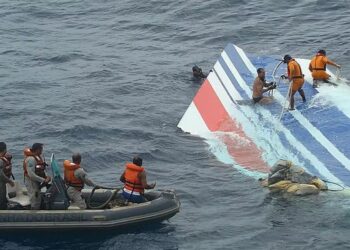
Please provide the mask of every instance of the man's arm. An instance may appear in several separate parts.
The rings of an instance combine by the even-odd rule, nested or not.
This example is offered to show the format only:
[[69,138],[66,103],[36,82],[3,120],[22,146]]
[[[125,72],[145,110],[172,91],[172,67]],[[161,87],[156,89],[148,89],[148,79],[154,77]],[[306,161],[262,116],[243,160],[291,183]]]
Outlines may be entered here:
[[334,62],[330,60],[326,57],[323,58],[325,63],[331,65],[336,66],[334,67],[340,68],[340,65],[339,65]]
[[5,166],[4,167],[4,163],[1,159],[0,161],[0,177],[1,181],[5,182],[6,183],[10,183],[12,186],[13,181],[4,174],[3,170]]
[[141,185],[142,183],[143,188],[148,189],[153,189],[155,187],[156,183],[150,184],[147,183],[146,174],[144,170],[143,172],[139,173],[139,176],[141,180]]
[[312,71],[312,65],[310,60],[309,67],[308,68],[311,73]]
[[94,187],[97,186],[92,180],[88,178],[87,174],[82,168],[78,168],[80,169],[75,170],[74,174],[76,178],[78,178],[82,180],[86,185]]
[[126,182],[125,177],[125,171],[124,171],[120,178],[120,180],[123,184],[124,183]]
[[32,181],[36,181],[40,183],[42,183],[46,180],[45,179],[35,174],[36,161],[35,160],[33,157],[29,157],[26,159],[27,167],[27,172],[29,177]]
[[295,69],[294,64],[290,64],[292,63],[288,64],[289,69],[289,73],[290,72],[288,77],[289,81],[292,81],[293,80],[294,72],[295,74]]

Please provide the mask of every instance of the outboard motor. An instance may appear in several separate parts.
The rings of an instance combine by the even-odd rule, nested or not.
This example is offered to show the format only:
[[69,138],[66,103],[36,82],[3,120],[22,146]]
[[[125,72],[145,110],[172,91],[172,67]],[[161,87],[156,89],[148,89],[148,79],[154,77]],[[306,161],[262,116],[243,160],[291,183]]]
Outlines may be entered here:
[[59,176],[55,176],[52,181],[52,184],[48,189],[44,195],[44,203],[45,209],[50,210],[63,210],[68,209],[68,208],[70,204],[65,185],[63,179]]
[[58,165],[55,159],[53,154],[52,153],[51,160],[51,168],[53,173],[53,177],[51,186],[49,187],[44,195],[43,199],[44,203],[44,209],[53,210],[63,210],[68,209],[68,208],[70,204],[68,195],[66,191],[66,187],[64,181],[61,176],[60,173]]

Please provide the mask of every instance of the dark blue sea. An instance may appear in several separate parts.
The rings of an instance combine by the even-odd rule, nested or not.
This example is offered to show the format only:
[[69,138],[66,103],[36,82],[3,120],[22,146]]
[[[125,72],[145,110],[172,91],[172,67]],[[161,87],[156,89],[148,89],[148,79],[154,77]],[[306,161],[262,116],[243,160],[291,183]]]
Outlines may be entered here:
[[273,195],[260,187],[256,180],[244,175],[232,167],[217,160],[203,139],[183,133],[177,125],[200,85],[192,79],[191,68],[196,63],[208,72],[228,42],[234,43],[249,53],[257,55],[283,55],[288,53],[296,57],[309,58],[320,48],[326,49],[329,57],[341,65],[343,76],[349,78],[350,4],[348,0],[331,1],[319,0],[281,1],[207,0],[168,1],[56,0],[18,1],[2,0],[0,7],[0,141],[5,141],[14,157],[15,176],[21,181],[22,175],[23,148],[37,142],[44,143],[44,153],[47,160],[53,152],[60,163],[71,157],[72,152],[82,152],[83,164],[93,181],[106,186],[117,186],[126,161],[130,161],[136,153],[143,158],[150,183],[156,180],[158,188],[176,189],[182,204],[180,213],[163,223],[119,231],[87,233],[82,232],[34,234],[19,234],[0,235],[0,249],[233,249],[350,249],[350,193],[330,192],[311,197],[296,198]]

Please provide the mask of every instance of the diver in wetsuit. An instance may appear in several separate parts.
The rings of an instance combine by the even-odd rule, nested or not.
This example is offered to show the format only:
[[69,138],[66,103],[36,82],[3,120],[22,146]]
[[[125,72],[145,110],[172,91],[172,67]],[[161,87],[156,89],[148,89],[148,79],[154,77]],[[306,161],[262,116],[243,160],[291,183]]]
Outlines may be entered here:
[[201,68],[196,65],[192,67],[192,71],[193,77],[197,80],[205,79],[207,76],[207,74],[203,73]]

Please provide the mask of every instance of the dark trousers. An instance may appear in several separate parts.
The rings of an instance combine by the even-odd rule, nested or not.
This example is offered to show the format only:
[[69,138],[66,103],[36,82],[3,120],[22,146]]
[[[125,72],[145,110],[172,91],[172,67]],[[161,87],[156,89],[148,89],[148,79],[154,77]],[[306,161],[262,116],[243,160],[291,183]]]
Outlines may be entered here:
[[6,190],[6,183],[2,181],[0,181],[0,210],[5,210],[7,209],[7,205]]

